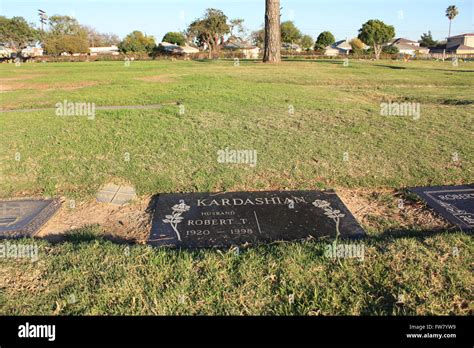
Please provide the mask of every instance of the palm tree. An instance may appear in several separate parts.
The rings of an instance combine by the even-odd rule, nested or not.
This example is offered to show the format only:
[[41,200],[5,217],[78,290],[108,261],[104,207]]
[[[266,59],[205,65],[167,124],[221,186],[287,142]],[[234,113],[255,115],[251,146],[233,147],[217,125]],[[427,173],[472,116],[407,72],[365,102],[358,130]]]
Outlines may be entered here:
[[447,16],[450,22],[449,27],[449,32],[448,37],[452,36],[451,35],[451,28],[452,20],[460,13],[455,5],[450,5],[446,10],[446,18]]
[[263,61],[266,62],[276,63],[281,61],[281,40],[280,17],[280,0],[266,0],[265,21],[265,38],[264,53],[264,57]]

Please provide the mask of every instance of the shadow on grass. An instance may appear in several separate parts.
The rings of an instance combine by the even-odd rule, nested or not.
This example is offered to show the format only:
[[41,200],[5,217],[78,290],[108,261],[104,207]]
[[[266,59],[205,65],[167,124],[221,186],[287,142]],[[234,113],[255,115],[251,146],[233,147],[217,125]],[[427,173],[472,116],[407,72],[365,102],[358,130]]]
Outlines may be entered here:
[[388,68],[396,70],[404,70],[408,68],[404,67],[398,66],[382,65],[376,65],[374,66]]
[[464,70],[458,69],[460,70],[456,69],[434,69],[432,70],[443,71],[454,73],[474,73],[474,70]]
[[404,238],[413,238],[421,240],[432,237],[439,234],[456,233],[467,233],[470,231],[464,231],[456,227],[452,227],[448,228],[439,228],[426,230],[404,229],[388,229],[384,231],[379,235],[367,237],[367,239],[374,241],[387,241],[395,239]]
[[[53,244],[58,244],[67,243],[78,244],[89,243],[95,241],[105,241],[120,245],[148,245],[141,241],[130,239],[122,238],[118,236],[104,232],[99,225],[91,225],[75,230],[71,230],[63,234],[57,234],[45,236],[41,239]],[[458,233],[472,233],[472,231],[464,231],[455,226],[448,228],[443,228],[426,230],[406,229],[388,229],[377,235],[370,235],[356,239],[352,238],[340,238],[339,243],[350,242],[370,242],[386,244],[397,239],[411,238],[421,241],[439,234]],[[332,243],[334,239],[328,238],[318,239],[308,238],[310,239],[299,241],[276,241],[268,243],[261,243],[239,246],[241,251],[258,248],[271,249],[283,245],[311,241],[316,243],[315,245],[319,243]],[[217,251],[222,250],[227,251],[235,249],[236,245],[226,247],[213,247],[197,249],[198,248],[165,248],[171,250],[185,250],[193,252],[204,250],[212,250]]]
[[132,245],[141,244],[138,240],[122,238],[118,236],[108,233],[104,233],[99,225],[89,225],[75,230],[71,230],[61,234],[54,234],[48,235],[40,239],[47,241],[52,244],[56,244],[69,243],[76,244],[89,243],[93,241],[107,241],[111,242],[115,244],[126,245]]

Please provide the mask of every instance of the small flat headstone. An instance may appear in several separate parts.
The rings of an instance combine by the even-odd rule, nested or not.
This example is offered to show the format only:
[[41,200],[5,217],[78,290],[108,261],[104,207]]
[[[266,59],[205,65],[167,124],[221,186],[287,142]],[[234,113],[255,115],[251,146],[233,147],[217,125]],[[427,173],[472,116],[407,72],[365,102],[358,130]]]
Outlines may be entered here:
[[206,193],[174,194],[162,194],[158,196],[148,243],[154,246],[171,246],[188,248],[228,247],[237,245],[253,245],[281,241],[303,240],[309,238],[327,237],[356,238],[362,237],[366,234],[334,191],[268,191],[264,192]]
[[130,186],[121,186],[113,184],[107,184],[97,193],[96,198],[98,202],[115,204],[116,205],[122,205],[127,203],[135,198],[136,194],[135,189]]
[[474,184],[468,184],[470,185],[456,186],[443,186],[410,188],[409,190],[416,194],[426,202],[428,206],[435,210],[440,215],[453,224],[464,230],[474,230]]
[[12,200],[0,201],[0,238],[9,238],[30,237],[35,235],[40,229],[57,211],[60,208],[61,204],[60,200],[51,199],[47,200]]

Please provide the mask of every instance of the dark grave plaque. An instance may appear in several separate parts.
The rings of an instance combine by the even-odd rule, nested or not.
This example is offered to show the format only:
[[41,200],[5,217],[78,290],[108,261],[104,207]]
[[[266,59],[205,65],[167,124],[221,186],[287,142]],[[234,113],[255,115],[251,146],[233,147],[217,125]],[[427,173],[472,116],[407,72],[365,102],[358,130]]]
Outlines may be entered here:
[[179,194],[162,194],[158,197],[153,218],[152,228],[148,243],[154,246],[172,246],[188,248],[224,247],[236,245],[252,245],[280,241],[302,240],[311,237],[326,237],[335,238],[336,236],[354,238],[362,237],[366,234],[334,191],[281,191],[267,192],[203,193]]
[[59,208],[62,202],[52,199],[47,200],[14,200],[0,201],[0,238],[15,238],[35,235],[40,229],[55,213]]
[[470,185],[458,186],[446,186],[424,187],[410,188],[409,190],[421,197],[426,203],[440,215],[453,224],[454,224],[464,230],[474,230],[474,184],[468,184]]

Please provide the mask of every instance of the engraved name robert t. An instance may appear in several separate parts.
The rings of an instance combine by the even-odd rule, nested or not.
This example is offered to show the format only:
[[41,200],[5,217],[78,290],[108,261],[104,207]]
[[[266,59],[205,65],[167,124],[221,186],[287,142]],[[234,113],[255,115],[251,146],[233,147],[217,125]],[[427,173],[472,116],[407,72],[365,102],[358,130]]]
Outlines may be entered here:
[[[197,199],[196,203],[197,207],[226,207],[249,206],[278,205],[285,205],[289,206],[298,203],[307,203],[304,197],[299,197],[283,198],[279,197],[263,198],[259,197],[254,199],[246,198],[248,199],[237,198],[225,199],[227,198],[217,199]],[[204,212],[200,214],[207,218],[203,219],[188,220],[186,224],[189,227],[196,227],[200,228],[214,226],[230,226],[234,225],[241,226],[247,225],[250,221],[246,218],[235,218],[230,216],[235,215],[235,211],[215,211],[213,212]],[[253,229],[247,227],[245,228],[235,228],[228,231],[231,234],[241,235],[254,233]],[[192,235],[196,236],[205,235],[209,235],[210,231],[206,229],[198,229],[194,230],[187,230],[185,234],[189,236]],[[215,217],[210,219],[209,216]]]

